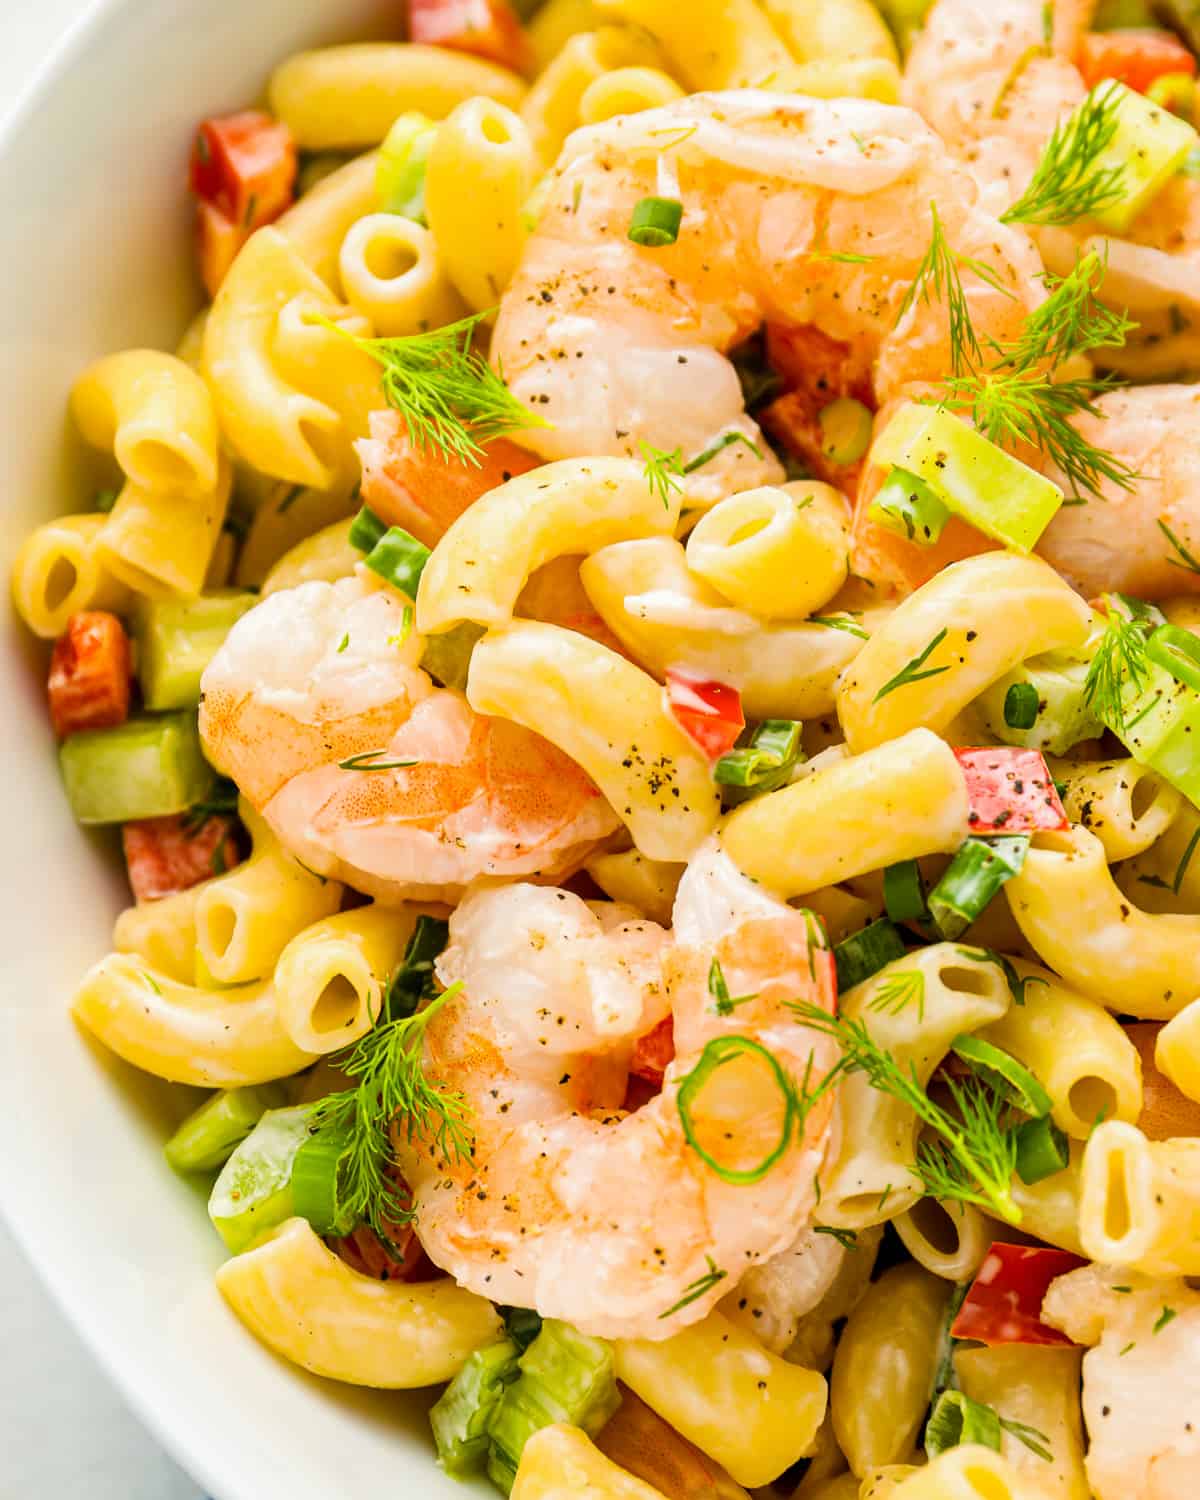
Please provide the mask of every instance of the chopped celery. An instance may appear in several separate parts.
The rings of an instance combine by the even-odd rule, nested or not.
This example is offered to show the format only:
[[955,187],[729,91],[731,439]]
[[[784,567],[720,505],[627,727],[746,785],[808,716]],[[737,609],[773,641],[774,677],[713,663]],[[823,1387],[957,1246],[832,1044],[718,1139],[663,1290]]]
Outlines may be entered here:
[[470,622],[464,622],[448,631],[426,637],[420,666],[445,687],[461,691],[465,690],[473,648],[485,633],[484,628]]
[[869,506],[869,518],[881,526],[902,536],[918,545],[931,546],[939,540],[950,510],[921,478],[895,465]]
[[944,410],[913,403],[900,408],[874,447],[873,461],[906,469],[925,482],[948,509],[997,542],[1026,553],[1032,549],[1062,503],[1063,494],[1056,485],[993,443],[963,421]]
[[170,1166],[181,1172],[199,1172],[213,1170],[224,1165],[235,1149],[250,1134],[266,1110],[280,1108],[286,1103],[287,1093],[280,1083],[267,1084],[219,1091],[213,1094],[184,1120],[163,1148]]
[[247,591],[224,590],[192,598],[142,599],[135,618],[135,635],[139,644],[138,673],[145,707],[154,711],[196,707],[200,700],[200,682],[202,674],[235,622],[257,601],[257,595]]
[[447,1473],[459,1477],[482,1468],[487,1457],[489,1445],[488,1430],[506,1387],[518,1378],[520,1352],[512,1339],[504,1338],[501,1342],[474,1351],[429,1412],[439,1460]]
[[[1079,741],[1098,737],[1104,729],[1085,701],[1084,687],[1089,665],[1087,658],[1063,651],[1052,651],[1030,659],[991,685],[977,700],[983,728],[999,742],[1061,757]],[[1012,723],[1006,709],[1010,695],[1016,688],[1031,688],[1036,695],[1036,714],[1028,729]]]
[[383,212],[395,213],[425,224],[425,187],[428,159],[437,131],[436,123],[418,111],[409,111],[399,116],[392,125],[380,148],[375,183]]
[[1175,676],[1157,661],[1149,659],[1139,688],[1127,680],[1122,696],[1124,723],[1119,726],[1115,721],[1108,723],[1136,761],[1154,769],[1195,804],[1200,806],[1200,692]]
[[526,1441],[542,1427],[567,1422],[594,1436],[604,1425],[620,1404],[611,1345],[584,1335],[561,1321],[546,1319],[539,1334],[520,1358],[520,1376],[505,1392],[491,1424],[488,1475],[506,1494],[511,1490]]
[[[1196,129],[1167,110],[1121,84],[1108,80],[1098,85],[1107,100],[1113,100],[1116,131],[1110,143],[1088,162],[1090,175],[1117,168],[1122,170],[1120,199],[1094,213],[1095,221],[1112,233],[1123,234],[1140,213],[1176,172],[1192,148],[1200,142]],[[1082,109],[1095,97],[1097,89],[1078,107]]]
[[231,1252],[238,1253],[247,1248],[258,1235],[293,1216],[294,1209],[291,1176],[295,1155],[309,1135],[310,1105],[266,1111],[248,1137],[234,1151],[215,1183],[208,1205],[209,1216]]
[[294,1157],[290,1179],[294,1214],[306,1219],[319,1235],[344,1236],[352,1232],[358,1220],[342,1201],[345,1162],[350,1145],[349,1129],[334,1129],[311,1134],[302,1142]]
[[215,773],[203,757],[195,712],[136,717],[115,728],[81,731],[68,737],[60,747],[60,759],[68,800],[77,821],[86,824],[120,823],[179,813],[205,800],[215,783]]
[[830,462],[838,466],[853,464],[863,457],[870,444],[874,419],[871,409],[852,397],[841,397],[821,409],[817,419],[821,437],[821,451]]

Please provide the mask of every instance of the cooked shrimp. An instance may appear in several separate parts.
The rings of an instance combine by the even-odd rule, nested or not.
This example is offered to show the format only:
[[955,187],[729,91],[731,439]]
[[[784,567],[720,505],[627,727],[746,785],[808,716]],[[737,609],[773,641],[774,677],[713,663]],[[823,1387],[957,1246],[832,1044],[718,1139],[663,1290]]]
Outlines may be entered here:
[[615,815],[583,771],[547,741],[511,723],[476,715],[459,693],[437,688],[419,667],[421,638],[405,631],[402,600],[391,591],[352,577],[333,584],[312,582],[270,595],[238,622],[204,675],[200,721],[208,755],[234,781],[288,849],[314,870],[383,900],[452,897],[477,876],[560,878],[578,867],[619,824]]
[[[770,897],[734,869],[713,842],[694,858],[680,884],[672,939],[653,923],[623,920],[622,909],[593,908],[565,891],[518,885],[470,893],[451,920],[450,944],[437,964],[443,982],[463,981],[464,991],[430,1024],[425,1057],[430,1074],[463,1091],[475,1115],[475,1160],[454,1168],[394,1131],[402,1170],[414,1193],[419,1237],[431,1259],[463,1284],[497,1301],[535,1307],[601,1337],[662,1338],[704,1315],[750,1267],[790,1247],[809,1222],[815,1202],[815,1177],[834,1126],[831,1097],[818,1101],[774,1165],[754,1184],[731,1185],[706,1164],[685,1138],[677,1105],[681,1083],[712,1039],[739,1035],[767,1050],[795,1080],[822,1076],[835,1059],[828,1041],[799,1024],[783,1002],[803,997],[833,1006],[830,954],[813,950],[805,917]],[[784,1103],[758,1053],[722,1065],[719,1087],[705,1086],[691,1105],[696,1138],[719,1159],[750,1169],[779,1142]],[[663,1091],[631,1115],[621,1111],[632,1044],[671,1013],[677,1054],[666,1070]],[[716,957],[733,996],[751,996],[726,1017],[716,1014],[707,978]]]
[[1091,1264],[1052,1282],[1043,1305],[1043,1319],[1079,1343],[1091,1346],[1083,1359],[1083,1406],[1089,1437],[1085,1471],[1096,1500],[1184,1500],[1196,1493],[1196,1478],[1200,1470],[1200,1296],[1181,1279],[1153,1280]]
[[[912,111],[856,99],[825,101],[749,90],[698,96],[574,132],[563,149],[547,205],[502,304],[491,352],[513,392],[552,424],[523,434],[521,440],[550,459],[585,453],[637,455],[642,441],[692,458],[731,432],[758,439],[727,351],[764,323],[814,327],[846,348],[852,365],[870,373],[879,402],[918,382],[937,382],[950,368],[947,309],[918,299],[900,312],[930,242],[932,201],[954,249],[989,266],[1000,288],[964,269],[964,287],[977,334],[1002,341],[1016,335],[1029,308],[1041,299],[1040,262],[1025,231],[1004,226],[977,207],[974,185],[931,129]],[[701,501],[783,477],[770,451],[733,442],[692,476],[692,494]],[[677,243],[644,249],[626,233],[638,200],[664,192],[684,205]]]
[[819,1305],[839,1276],[848,1251],[834,1238],[810,1227],[803,1230],[791,1246],[748,1270],[737,1288],[726,1296],[726,1309],[749,1314],[756,1335],[766,1348],[781,1354],[793,1343],[802,1319]]

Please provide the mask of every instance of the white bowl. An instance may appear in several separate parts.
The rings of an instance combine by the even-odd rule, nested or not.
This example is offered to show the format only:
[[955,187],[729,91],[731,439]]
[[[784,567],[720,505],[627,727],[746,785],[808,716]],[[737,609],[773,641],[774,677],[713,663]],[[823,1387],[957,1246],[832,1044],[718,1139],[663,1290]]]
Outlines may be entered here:
[[[432,1464],[424,1397],[362,1392],[306,1376],[263,1350],[229,1312],[211,1282],[222,1255],[199,1194],[165,1167],[161,1143],[187,1106],[184,1093],[127,1067],[82,1036],[67,1016],[68,997],[85,967],[107,950],[112,917],[128,898],[109,839],[84,836],[63,801],[44,701],[44,657],[7,610],[0,671],[5,749],[0,804],[6,876],[0,923],[1,1089],[8,1129],[0,1160],[0,1209],[62,1308],[130,1402],[170,1451],[219,1500],[334,1500],[341,1495],[463,1496]],[[403,8],[394,0],[100,0],[61,45],[0,137],[0,405],[5,421],[0,453],[0,556],[6,581],[16,547],[31,527],[57,513],[87,508],[90,494],[80,454],[66,433],[65,397],[73,376],[95,355],[136,344],[172,348],[198,300],[190,259],[186,164],[192,129],[201,117],[255,100],[272,65],[299,46],[391,34]]]

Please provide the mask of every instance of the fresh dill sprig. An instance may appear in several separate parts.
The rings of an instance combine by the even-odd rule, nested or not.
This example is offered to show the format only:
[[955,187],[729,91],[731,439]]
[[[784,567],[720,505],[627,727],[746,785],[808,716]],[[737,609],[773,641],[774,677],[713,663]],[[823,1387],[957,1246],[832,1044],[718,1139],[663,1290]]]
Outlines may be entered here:
[[851,618],[844,616],[809,616],[807,623],[820,625],[829,628],[840,630],[855,636],[864,640],[869,639],[869,632]]
[[1062,278],[1046,271],[1041,278],[1048,291],[1046,299],[1026,317],[1020,338],[1013,344],[1005,346],[997,367],[1028,371],[1047,366],[1055,367],[1075,356],[1098,349],[1124,346],[1127,333],[1138,325],[1123,314],[1105,307],[1096,298],[1107,271],[1106,257],[1094,250],[1078,256],[1074,267]]
[[949,670],[949,665],[920,670],[936,648],[947,636],[949,628],[943,627],[929,642],[921,652],[907,663],[899,672],[879,689],[872,701],[873,705],[893,691],[916,682],[939,675]]
[[428,1024],[462,989],[461,983],[451,986],[422,1010],[410,1016],[378,1024],[345,1053],[334,1058],[343,1073],[356,1082],[353,1087],[324,1097],[313,1106],[311,1125],[314,1135],[326,1135],[339,1144],[338,1195],[341,1208],[357,1222],[365,1222],[387,1243],[390,1229],[413,1220],[413,1209],[394,1179],[395,1160],[389,1131],[397,1123],[409,1141],[420,1137],[445,1165],[472,1159],[471,1109],[461,1091],[446,1088],[427,1075],[422,1054]]
[[418,449],[438,451],[443,458],[479,467],[487,441],[517,430],[551,425],[541,416],[528,410],[512,393],[474,345],[475,332],[488,313],[477,314],[423,334],[390,338],[362,338],[322,317],[321,323],[348,338],[379,363],[383,371],[381,383],[386,401],[403,416],[409,438]]
[[742,431],[730,431],[724,433],[709,446],[682,466],[682,473],[686,475],[694,472],[712,460],[719,452],[736,443],[743,443],[759,460],[763,458],[762,449]]
[[645,478],[652,493],[658,495],[665,507],[669,508],[671,495],[683,491],[681,480],[685,472],[681,447],[669,451],[660,449],[640,439],[639,447],[645,462]]
[[1001,1428],[1013,1436],[1037,1456],[1047,1462],[1053,1462],[1053,1456],[1047,1445],[1051,1439],[1040,1430],[1012,1419],[1001,1417],[997,1414]]
[[415,758],[403,758],[391,760],[379,759],[387,754],[385,747],[359,753],[337,763],[339,769],[361,772],[376,772],[410,767],[419,763]]
[[928,1193],[944,1201],[960,1201],[976,1204],[1014,1224],[1022,1217],[1011,1195],[1011,1182],[1016,1164],[1016,1136],[1002,1121],[1008,1105],[975,1077],[962,1084],[950,1079],[947,1084],[956,1113],[951,1113],[931,1099],[920,1083],[913,1064],[906,1071],[889,1050],[877,1044],[864,1024],[842,1015],[834,1016],[810,1002],[785,1002],[808,1025],[835,1039],[843,1050],[840,1065],[846,1073],[864,1073],[870,1086],[906,1104],[935,1135],[936,1140],[922,1144],[911,1170]]
[[924,1019],[925,977],[921,970],[904,970],[887,976],[868,1003],[869,1009],[895,1015],[899,1014],[911,1003],[915,1001],[918,1020]]
[[1190,572],[1200,574],[1200,564],[1195,557],[1184,545],[1164,520],[1159,518],[1156,523],[1167,539],[1174,551],[1178,553],[1178,558],[1168,558],[1168,564]]
[[1100,159],[1116,135],[1120,89],[1111,84],[1094,89],[1068,119],[1055,127],[1025,193],[1000,216],[1001,222],[1043,225],[1070,225],[1119,202],[1124,192],[1125,172],[1123,165],[1103,166]]
[[1138,876],[1139,882],[1148,884],[1158,888],[1171,891],[1175,896],[1179,895],[1183,880],[1194,854],[1197,844],[1200,840],[1200,826],[1192,834],[1177,865],[1173,878],[1169,882],[1157,876]]
[[1003,284],[995,271],[983,262],[951,250],[934,201],[930,201],[931,233],[929,245],[897,315],[897,324],[918,299],[928,305],[937,300],[946,307],[949,326],[952,373],[958,377],[969,366],[982,364],[983,354],[972,322],[968,301],[962,284],[960,267],[967,269],[995,289],[1009,296],[1013,295]]
[[1120,595],[1111,594],[1103,596],[1107,611],[1104,633],[1088,669],[1083,688],[1083,701],[1103,723],[1118,731],[1126,729],[1124,698],[1127,688],[1138,692],[1145,684],[1149,669],[1149,660],[1146,645],[1148,632],[1163,619],[1158,611]]
[[851,1251],[858,1251],[857,1231],[832,1226],[814,1225],[814,1233],[826,1235],[835,1239],[844,1250]]
[[732,1014],[735,1008],[757,998],[757,992],[737,997],[731,997],[719,960],[714,956],[711,963],[707,982],[708,990],[714,1002],[709,1008],[715,1014],[724,1017]]
[[671,1316],[702,1297],[728,1275],[727,1271],[717,1267],[711,1255],[706,1255],[705,1259],[709,1268],[708,1272],[689,1284],[684,1290],[684,1294],[679,1301],[659,1315],[659,1321]]

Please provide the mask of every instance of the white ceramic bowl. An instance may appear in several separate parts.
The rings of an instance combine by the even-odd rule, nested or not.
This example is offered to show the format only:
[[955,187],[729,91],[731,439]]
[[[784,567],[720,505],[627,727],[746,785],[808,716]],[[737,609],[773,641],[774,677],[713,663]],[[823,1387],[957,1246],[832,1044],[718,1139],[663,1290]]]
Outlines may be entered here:
[[[0,670],[4,752],[0,794],[5,896],[0,905],[0,1090],[8,1130],[0,1159],[0,1209],[60,1305],[133,1406],[178,1460],[219,1500],[331,1500],[347,1494],[440,1498],[464,1493],[432,1465],[423,1397],[361,1392],[303,1375],[266,1353],[237,1323],[211,1284],[221,1253],[199,1194],[170,1173],[160,1144],[186,1107],[183,1093],[125,1066],[80,1035],[67,1016],[68,999],[82,970],[106,950],[112,917],[127,898],[109,839],[86,837],[74,824],[62,798],[43,696],[44,657],[7,612]],[[86,507],[89,493],[81,455],[67,436],[64,399],[75,372],[100,353],[142,343],[171,348],[198,300],[190,262],[185,164],[193,127],[202,116],[256,99],[272,64],[302,45],[394,34],[400,0],[100,0],[61,43],[0,136],[0,497],[0,557],[6,581],[16,547],[29,528],[57,513]]]

